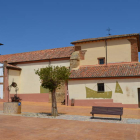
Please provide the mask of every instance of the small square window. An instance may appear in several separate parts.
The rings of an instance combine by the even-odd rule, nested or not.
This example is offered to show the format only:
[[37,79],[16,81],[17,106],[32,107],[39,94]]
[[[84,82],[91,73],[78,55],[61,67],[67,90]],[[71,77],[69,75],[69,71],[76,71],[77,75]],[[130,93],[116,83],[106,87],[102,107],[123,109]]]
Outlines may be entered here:
[[104,64],[104,59],[99,59],[99,64]]
[[98,64],[105,64],[105,58],[98,58]]
[[104,83],[99,83],[97,84],[98,86],[98,92],[104,92]]

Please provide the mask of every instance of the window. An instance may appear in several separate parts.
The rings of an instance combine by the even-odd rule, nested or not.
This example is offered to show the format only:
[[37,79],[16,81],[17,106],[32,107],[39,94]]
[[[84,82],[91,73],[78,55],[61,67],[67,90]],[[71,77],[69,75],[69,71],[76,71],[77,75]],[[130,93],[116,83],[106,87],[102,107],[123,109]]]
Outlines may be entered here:
[[98,58],[98,64],[105,64],[105,58],[104,57],[102,58]]
[[99,83],[97,84],[98,88],[98,92],[104,92],[104,83]]

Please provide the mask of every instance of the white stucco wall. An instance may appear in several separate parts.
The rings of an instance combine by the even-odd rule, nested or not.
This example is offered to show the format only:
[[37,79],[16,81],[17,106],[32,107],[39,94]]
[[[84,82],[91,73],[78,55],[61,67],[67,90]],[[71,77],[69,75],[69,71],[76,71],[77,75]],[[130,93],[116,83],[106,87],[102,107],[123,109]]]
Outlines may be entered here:
[[[97,83],[104,83],[105,85],[105,91],[112,91],[112,98],[114,103],[132,104],[138,104],[138,88],[140,88],[140,78],[136,78],[138,79],[118,79],[100,80],[70,80],[68,84],[69,95],[70,99],[74,98],[75,99],[87,99],[89,100],[94,98],[86,98],[86,91],[85,86],[86,86],[92,89],[97,91]],[[118,81],[120,86],[121,86],[123,93],[124,94],[119,93],[115,93],[116,81]]]
[[[36,93],[40,93],[40,84],[41,86],[40,80],[38,75],[36,75],[34,70],[35,70],[45,67],[49,65],[49,62],[37,62],[39,63],[34,63],[20,64],[16,65],[22,69],[21,72],[19,82],[20,87],[19,88],[19,94],[27,94]],[[64,66],[69,67],[70,65],[70,64],[69,60],[63,60],[61,61],[51,61],[51,65],[56,66]]]
[[[19,89],[18,94],[20,91],[20,75],[21,71],[17,70],[10,70],[9,68],[9,78],[8,76],[9,82],[8,80],[10,86],[12,83],[12,82],[16,82]],[[15,90],[16,89],[12,87],[10,91],[10,93],[16,93]]]
[[[130,42],[126,39],[121,39],[117,40],[111,40],[107,41],[107,62],[110,63],[127,62],[131,62],[131,46]],[[79,46],[81,46],[81,50],[87,50],[85,54],[85,58],[84,60],[80,60],[80,65],[94,65],[98,64],[98,59],[96,58],[105,57],[106,57],[106,49],[104,40],[99,42],[93,42],[77,44]]]

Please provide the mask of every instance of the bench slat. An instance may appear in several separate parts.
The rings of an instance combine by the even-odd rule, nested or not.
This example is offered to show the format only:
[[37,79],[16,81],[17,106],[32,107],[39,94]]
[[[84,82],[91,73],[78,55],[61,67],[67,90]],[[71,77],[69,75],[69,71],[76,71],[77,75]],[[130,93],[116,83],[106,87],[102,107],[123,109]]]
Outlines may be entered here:
[[92,106],[92,112],[89,113],[92,114],[101,114],[114,115],[122,115],[123,113],[123,107],[102,107],[96,106]]

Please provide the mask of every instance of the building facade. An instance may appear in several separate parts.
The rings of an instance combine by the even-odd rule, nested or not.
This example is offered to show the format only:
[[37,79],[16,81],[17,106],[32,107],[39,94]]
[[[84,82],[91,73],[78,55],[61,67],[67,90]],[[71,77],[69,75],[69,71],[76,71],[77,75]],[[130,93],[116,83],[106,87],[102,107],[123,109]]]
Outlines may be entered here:
[[140,87],[140,64],[138,61],[138,53],[140,49],[139,40],[139,34],[128,34],[126,35],[110,36],[106,37],[85,39],[72,42],[75,47],[75,52],[73,52],[70,59],[71,67],[71,74],[68,86],[69,96],[69,104],[71,104],[71,99],[75,99],[74,100],[75,105],[86,106],[84,105],[90,106],[94,105],[95,106],[115,106],[132,107],[136,108],[140,106],[140,95],[139,91]]
[[58,66],[65,66],[71,69],[70,79],[67,84],[62,85],[61,89],[57,91],[57,101],[60,102],[65,99],[67,105],[71,105],[71,101],[74,101],[74,105],[79,106],[118,106],[138,108],[140,105],[140,64],[138,61],[138,53],[140,50],[140,43],[139,45],[140,35],[138,34],[126,34],[124,35],[119,35],[97,38],[93,38],[80,40],[72,42],[74,46],[54,49],[31,52],[15,54],[5,55],[0,55],[0,60],[3,65],[4,61],[4,75],[3,73],[4,80],[0,83],[3,84],[3,95],[0,100],[1,101],[8,101],[16,92],[14,88],[9,89],[9,85],[13,82],[16,82],[18,86],[18,94],[24,102],[26,101],[50,102],[51,98],[48,90],[42,88],[38,75],[36,75],[34,70],[45,67],[49,65]]

